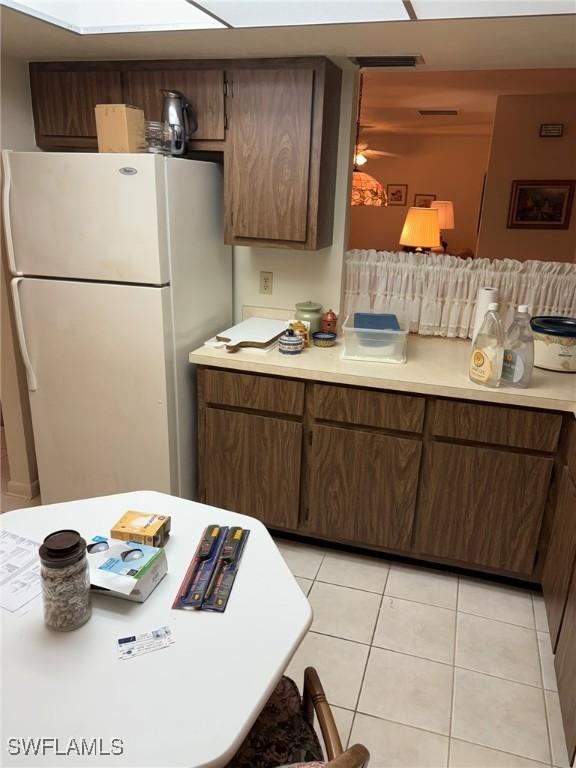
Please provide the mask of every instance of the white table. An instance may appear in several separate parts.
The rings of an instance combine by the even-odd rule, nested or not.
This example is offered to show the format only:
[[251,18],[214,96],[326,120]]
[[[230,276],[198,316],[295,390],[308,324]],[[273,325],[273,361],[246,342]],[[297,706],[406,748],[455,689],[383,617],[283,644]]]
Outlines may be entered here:
[[[1,527],[39,542],[51,531],[73,527],[87,539],[97,534],[108,535],[112,524],[128,509],[172,515],[172,534],[166,546],[169,572],[143,605],[95,594],[92,618],[82,627],[66,634],[48,630],[43,624],[41,600],[36,600],[29,612],[21,617],[2,611],[2,722],[1,765],[62,766],[94,765],[169,768],[225,765],[239,747],[313,620],[311,608],[264,526],[252,518],[154,492],[137,492],[14,511],[0,515]],[[227,609],[223,614],[174,610],[170,607],[205,526],[211,523],[242,526],[251,530]],[[9,756],[6,740],[20,737],[54,737],[67,747],[71,738],[101,739],[105,748],[114,738],[122,740],[122,756],[55,757],[53,751],[42,757]],[[171,647],[123,661],[117,660],[116,639],[155,629],[167,624],[171,628],[175,642]]]

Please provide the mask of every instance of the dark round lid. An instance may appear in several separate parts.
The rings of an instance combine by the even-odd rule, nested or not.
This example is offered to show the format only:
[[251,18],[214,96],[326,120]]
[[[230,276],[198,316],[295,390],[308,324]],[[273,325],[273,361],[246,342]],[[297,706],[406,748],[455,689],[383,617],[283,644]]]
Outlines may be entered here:
[[531,326],[532,330],[538,333],[547,334],[555,336],[570,337],[576,337],[576,318],[553,316],[536,316],[531,319]]
[[56,568],[64,568],[78,561],[83,557],[86,550],[86,542],[77,531],[71,530],[61,530],[48,535],[39,549],[40,558],[43,564],[49,567]]

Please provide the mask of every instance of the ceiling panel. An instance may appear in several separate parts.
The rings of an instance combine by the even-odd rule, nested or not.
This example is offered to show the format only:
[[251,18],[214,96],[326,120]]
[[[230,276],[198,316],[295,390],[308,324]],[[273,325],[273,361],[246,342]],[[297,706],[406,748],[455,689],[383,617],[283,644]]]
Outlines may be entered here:
[[407,20],[409,18],[402,0],[199,0],[198,4],[234,27],[300,26],[304,25]]
[[576,14],[576,0],[473,0],[412,0],[412,4],[418,19],[449,19],[518,16],[527,16],[569,14]]
[[220,28],[224,26],[208,14],[184,0],[104,0],[0,0],[0,4],[4,5],[81,34],[96,34],[100,33],[203,29]]
[[77,0],[0,0],[0,5],[13,9],[64,28],[80,32],[79,11]]

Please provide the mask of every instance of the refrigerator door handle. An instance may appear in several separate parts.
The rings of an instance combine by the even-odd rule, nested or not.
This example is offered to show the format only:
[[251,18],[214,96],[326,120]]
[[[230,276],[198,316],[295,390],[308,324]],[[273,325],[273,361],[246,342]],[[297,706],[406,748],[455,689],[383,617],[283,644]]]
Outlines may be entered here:
[[11,280],[11,288],[12,292],[17,334],[21,353],[27,375],[28,387],[29,391],[37,391],[37,382],[28,351],[25,335],[19,295],[19,284],[22,280],[21,276]]
[[2,152],[3,170],[3,213],[8,265],[10,272],[14,275],[20,275],[24,273],[17,270],[15,257],[10,215],[10,200],[11,180],[10,151],[5,150]]

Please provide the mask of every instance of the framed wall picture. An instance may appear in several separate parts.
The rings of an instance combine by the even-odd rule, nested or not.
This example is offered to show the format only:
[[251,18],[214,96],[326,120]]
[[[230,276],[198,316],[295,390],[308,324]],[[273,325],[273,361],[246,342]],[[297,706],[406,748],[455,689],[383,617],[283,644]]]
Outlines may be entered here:
[[404,184],[388,184],[387,186],[388,206],[407,206],[407,201],[408,185]]
[[541,180],[514,180],[512,183],[507,228],[536,229],[567,229],[569,225],[576,181],[572,180],[549,181]]
[[539,136],[549,138],[559,138],[563,136],[564,125],[562,123],[558,124],[540,124]]
[[436,200],[437,196],[436,194],[432,194],[416,193],[414,196],[414,206],[417,207],[430,208],[431,203]]

